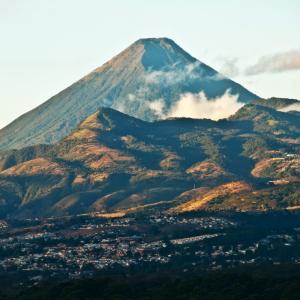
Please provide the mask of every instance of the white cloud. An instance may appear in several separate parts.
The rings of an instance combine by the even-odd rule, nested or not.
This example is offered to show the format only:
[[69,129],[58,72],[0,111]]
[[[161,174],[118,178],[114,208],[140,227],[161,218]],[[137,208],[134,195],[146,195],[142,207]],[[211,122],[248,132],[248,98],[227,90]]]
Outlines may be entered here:
[[300,103],[295,103],[293,104],[292,104],[281,109],[278,110],[282,112],[296,111],[300,112]]
[[274,73],[286,71],[291,70],[295,70],[300,69],[300,50],[292,50],[290,51],[284,52],[262,57],[257,61],[257,63],[252,66],[248,67],[245,71],[245,75],[255,75],[263,73]]
[[214,120],[218,120],[224,118],[226,118],[233,114],[245,104],[238,102],[238,95],[232,95],[228,89],[222,96],[211,99],[208,99],[204,92],[196,93],[198,94],[186,93],[181,95],[179,99],[171,108],[166,117],[178,117],[201,118],[206,118]]
[[156,117],[160,118],[164,118],[165,114],[164,113],[165,104],[163,99],[162,98],[149,102],[149,109],[151,109]]
[[[142,101],[145,108],[146,107],[150,110],[157,119],[164,119],[172,117],[180,117],[195,118],[199,119],[204,118],[215,120],[226,118],[232,115],[244,105],[244,103],[238,102],[239,94],[232,95],[228,89],[223,95],[215,98],[208,99],[205,93],[202,91],[198,93],[184,93],[180,95],[178,99],[171,107],[167,108],[164,98],[161,98],[153,100],[147,100],[135,95],[131,94],[128,96],[130,102],[138,101],[138,102]],[[122,105],[118,105],[117,109],[126,113],[126,107],[123,103]]]

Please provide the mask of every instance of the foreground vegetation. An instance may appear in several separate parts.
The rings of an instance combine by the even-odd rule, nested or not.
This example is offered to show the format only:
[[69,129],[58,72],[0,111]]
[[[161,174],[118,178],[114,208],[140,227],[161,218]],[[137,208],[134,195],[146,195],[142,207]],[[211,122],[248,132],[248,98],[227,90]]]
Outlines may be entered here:
[[300,293],[299,287],[300,281],[300,269],[296,267],[286,266],[282,267],[276,267],[245,270],[236,270],[230,273],[225,273],[217,272],[200,275],[191,274],[187,275],[153,274],[131,277],[120,276],[116,277],[102,277],[91,279],[73,281],[56,284],[46,284],[28,289],[20,292],[16,295],[3,294],[1,299],[20,300],[44,300],[48,299],[55,300],[82,300],[87,299],[91,300],[102,299],[108,300],[113,299],[128,300],[159,299],[215,299],[235,299],[239,300],[244,299],[300,299]]

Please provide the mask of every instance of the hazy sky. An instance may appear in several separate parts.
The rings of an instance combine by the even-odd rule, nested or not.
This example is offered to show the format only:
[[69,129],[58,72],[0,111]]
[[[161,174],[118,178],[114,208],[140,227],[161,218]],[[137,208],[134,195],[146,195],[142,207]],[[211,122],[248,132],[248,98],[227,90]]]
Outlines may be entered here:
[[206,0],[106,0],[0,0],[0,127],[4,126],[23,113],[35,107],[100,65],[141,37],[170,37],[193,56],[226,74],[252,91],[263,97],[278,96],[300,98],[300,0],[249,0]]

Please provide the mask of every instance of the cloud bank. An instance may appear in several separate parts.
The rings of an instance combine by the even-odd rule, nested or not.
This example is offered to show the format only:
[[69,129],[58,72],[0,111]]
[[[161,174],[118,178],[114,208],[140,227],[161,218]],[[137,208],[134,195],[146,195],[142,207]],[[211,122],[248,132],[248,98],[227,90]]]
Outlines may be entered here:
[[[203,91],[196,93],[185,93],[181,94],[176,102],[169,107],[166,106],[166,101],[162,98],[151,100],[143,100],[143,107],[148,110],[158,119],[164,119],[178,117],[178,118],[182,117],[200,119],[208,119],[217,120],[227,118],[237,112],[245,104],[238,101],[239,96],[238,94],[234,95],[230,93],[228,89],[224,94],[218,97],[209,99]],[[130,93],[128,101],[132,102],[136,101],[140,102],[142,98],[138,98]],[[121,112],[121,108],[124,109],[124,107],[118,107]]]
[[300,69],[300,50],[294,50],[286,52],[280,53],[268,56],[264,56],[259,59],[256,64],[247,68],[245,71],[245,75],[255,75],[263,73],[274,73],[286,71],[291,70],[295,70]]
[[288,106],[281,109],[278,110],[282,112],[296,111],[300,112],[300,103],[296,103],[292,104]]
[[238,102],[238,95],[232,95],[228,89],[222,96],[212,99],[208,99],[204,92],[202,92],[195,94],[190,93],[182,94],[177,102],[172,106],[170,110],[167,114],[167,117],[178,117],[201,118],[206,118],[214,120],[218,120],[224,118],[226,118],[233,114],[245,104]]

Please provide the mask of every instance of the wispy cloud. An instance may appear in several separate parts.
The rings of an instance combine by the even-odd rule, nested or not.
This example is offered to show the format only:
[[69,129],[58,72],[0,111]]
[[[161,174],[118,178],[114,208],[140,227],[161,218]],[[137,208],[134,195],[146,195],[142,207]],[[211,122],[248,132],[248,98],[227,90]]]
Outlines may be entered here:
[[146,74],[144,79],[145,83],[150,84],[165,84],[170,85],[177,84],[180,82],[193,79],[198,77],[201,76],[201,68],[198,67],[202,64],[198,61],[194,62],[196,63],[192,63],[188,64],[182,68],[177,68],[176,64],[172,67],[166,70],[152,71],[150,71]]
[[199,61],[194,61],[196,62],[188,64],[183,67],[181,67],[175,64],[171,67],[164,70],[155,71],[151,70],[147,72],[142,80],[147,84],[154,85],[162,84],[167,85],[173,85],[188,81],[197,79],[206,80],[222,80],[226,78],[223,75],[219,73],[214,74],[206,69],[207,68],[200,66],[203,64]]
[[245,70],[245,75],[255,75],[263,73],[274,73],[286,71],[291,70],[295,70],[300,69],[300,50],[292,50],[290,51],[284,52],[262,57],[253,65],[249,67]]

